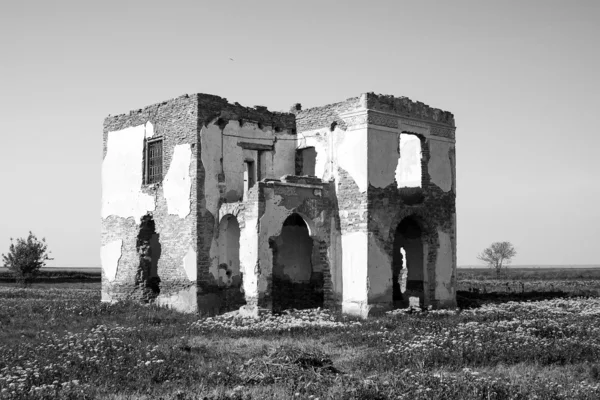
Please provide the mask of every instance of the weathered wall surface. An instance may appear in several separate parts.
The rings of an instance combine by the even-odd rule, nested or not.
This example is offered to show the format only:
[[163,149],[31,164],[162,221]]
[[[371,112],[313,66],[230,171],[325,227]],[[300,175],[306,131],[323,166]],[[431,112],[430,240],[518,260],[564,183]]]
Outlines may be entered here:
[[[392,266],[394,258],[394,239],[398,233],[396,229],[405,218],[412,218],[421,228],[420,238],[402,238],[402,249],[406,251],[406,260],[408,267],[404,305],[408,304],[407,297],[418,296],[423,306],[455,306],[454,286],[456,263],[454,164],[454,117],[449,113],[430,108],[422,103],[414,103],[407,99],[370,95],[367,98],[369,128],[368,135],[369,158],[368,207],[370,240],[368,257],[369,295],[370,312],[387,309],[393,306],[393,287]],[[403,150],[402,138],[416,141]],[[414,149],[416,143],[420,143],[421,153],[416,160]],[[418,168],[420,182],[414,182],[415,168]],[[400,152],[397,140],[400,136]]]
[[[262,107],[246,108],[236,103],[230,104],[219,96],[197,95],[199,119],[198,131],[201,159],[197,173],[199,192],[198,213],[198,307],[200,312],[213,314],[234,309],[244,304],[256,305],[258,294],[257,268],[258,200],[257,183],[248,193],[244,193],[244,173],[246,161],[252,161],[259,179],[276,178],[294,171],[294,161],[296,133],[293,114],[273,113]],[[240,230],[239,251],[240,255],[239,280],[233,279],[231,285],[222,285],[219,255],[219,224],[226,213],[236,217]]]
[[[161,279],[156,301],[182,309],[214,314],[245,305],[271,308],[283,305],[277,294],[292,289],[299,297],[319,294],[322,303],[329,307],[340,306],[347,313],[365,316],[394,306],[394,242],[397,228],[406,217],[416,220],[422,231],[419,240],[402,242],[407,264],[422,266],[408,271],[406,295],[417,295],[423,305],[454,306],[455,298],[456,247],[454,118],[451,114],[408,99],[367,93],[340,103],[289,113],[273,113],[262,107],[247,108],[219,97],[201,94],[185,96],[123,115],[105,119],[102,220],[103,301],[129,297],[147,298],[147,291],[140,279],[144,256],[159,257],[153,276]],[[145,139],[163,137],[163,182],[156,185],[144,185],[142,169]],[[149,252],[139,247],[140,219],[149,212],[153,216],[155,249]],[[311,237],[297,240],[296,232],[283,229],[283,222],[292,214],[299,214],[306,223]],[[234,217],[238,224],[232,235],[220,226],[223,220]],[[289,176],[297,171],[312,173],[319,179]],[[304,160],[296,151],[311,148]],[[285,247],[292,239],[301,245]]]
[[393,307],[393,276],[392,272],[394,239],[397,227],[404,218],[411,217],[419,221],[423,231],[420,239],[405,240],[408,264],[416,266],[408,270],[406,295],[417,296],[423,305],[452,305],[454,298],[450,288],[456,266],[455,229],[454,118],[452,114],[408,99],[376,95],[368,93],[345,102],[297,112],[298,130],[302,139],[298,148],[313,147],[317,150],[316,175],[325,179],[334,179],[340,227],[332,230],[339,233],[339,243],[332,246],[336,262],[342,264],[344,311],[363,316]]
[[[332,274],[331,265],[333,261],[329,252],[331,235],[330,227],[332,204],[330,187],[319,179],[287,176],[280,182],[268,182],[259,184],[262,195],[260,207],[257,262],[259,266],[258,285],[258,304],[262,307],[279,309],[281,299],[276,296],[286,288],[293,291],[296,299],[307,298],[332,307],[341,294],[334,289],[339,286],[337,274]],[[294,213],[306,224],[310,238],[303,236],[300,247],[296,241],[292,251],[289,246],[284,244],[286,237],[295,233],[299,228],[295,226],[284,228],[284,221]]]
[[[181,310],[191,311],[196,309],[195,295],[196,213],[196,182],[195,178],[197,158],[195,146],[197,141],[197,98],[188,96],[181,97],[125,114],[109,117],[104,121],[104,156],[102,168],[102,245],[101,249],[103,268],[102,295],[103,301],[112,301],[126,298],[155,299],[161,304],[169,305]],[[152,185],[143,185],[144,141],[150,137],[163,139],[163,183]],[[156,271],[152,271],[149,277],[143,268],[138,240],[141,217],[151,213],[155,225],[157,245],[151,256],[157,258]],[[159,278],[158,291],[149,290],[148,283],[151,278]]]

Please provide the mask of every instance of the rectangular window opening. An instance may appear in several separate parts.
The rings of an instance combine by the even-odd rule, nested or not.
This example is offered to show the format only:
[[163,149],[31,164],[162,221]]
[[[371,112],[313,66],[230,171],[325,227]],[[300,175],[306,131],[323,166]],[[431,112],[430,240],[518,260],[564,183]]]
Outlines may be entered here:
[[396,181],[399,188],[412,187],[421,187],[422,183],[422,155],[421,142],[419,137],[413,134],[401,133],[399,140],[399,159],[396,170]]
[[255,182],[255,165],[254,161],[250,160],[245,161],[244,178],[244,192],[246,193],[254,186]]
[[144,183],[147,184],[152,184],[161,182],[163,173],[162,169],[163,163],[163,143],[162,139],[146,141]]
[[302,176],[315,176],[316,157],[317,153],[314,147],[309,147],[305,148],[296,150],[296,157],[295,174]]

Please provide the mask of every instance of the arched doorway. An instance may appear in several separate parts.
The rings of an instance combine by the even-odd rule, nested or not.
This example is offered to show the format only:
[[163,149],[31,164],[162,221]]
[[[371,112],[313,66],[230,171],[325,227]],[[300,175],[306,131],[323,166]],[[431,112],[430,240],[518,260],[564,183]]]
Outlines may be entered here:
[[273,252],[273,266],[272,287],[273,311],[279,311],[291,308],[301,309],[323,307],[323,269],[320,259],[319,246],[315,244],[310,236],[308,227],[301,216],[294,213],[285,219],[280,235],[270,240],[270,245]]
[[408,307],[410,297],[418,297],[422,305],[424,298],[424,279],[425,275],[424,264],[424,259],[423,232],[418,222],[412,217],[406,217],[400,223],[396,229],[393,250],[393,270],[392,274],[393,282],[393,298],[394,308]]

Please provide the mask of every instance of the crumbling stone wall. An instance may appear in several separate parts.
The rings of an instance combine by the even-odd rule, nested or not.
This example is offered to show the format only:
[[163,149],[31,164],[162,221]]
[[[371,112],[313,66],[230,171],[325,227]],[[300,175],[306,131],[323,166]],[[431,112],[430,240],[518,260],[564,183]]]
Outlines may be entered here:
[[[105,302],[128,298],[139,298],[147,301],[155,295],[157,302],[175,307],[182,310],[195,310],[195,290],[196,216],[197,186],[194,178],[197,161],[197,97],[182,96],[175,99],[117,116],[110,116],[105,120],[103,142],[104,151],[103,172],[102,228],[102,254],[111,253],[109,257],[103,257],[102,297]],[[161,137],[163,142],[163,178],[161,184],[143,185],[142,176],[145,139]],[[140,231],[143,219],[152,218],[157,241],[150,255]],[[170,171],[177,172],[177,180],[188,179],[187,195],[181,211],[173,208],[181,195],[181,187],[169,187],[168,178]],[[183,156],[184,166],[188,166],[187,171],[176,170],[181,166],[172,164],[176,152]],[[145,262],[156,263],[156,270],[154,274],[145,273]],[[133,180],[126,178],[127,174],[134,174]],[[152,297],[147,289],[152,288]]]
[[[329,185],[316,178],[289,176],[284,176],[281,181],[270,180],[260,183],[259,190],[262,194],[259,221],[257,262],[259,267],[257,287],[258,293],[258,306],[270,309],[280,309],[287,305],[278,295],[286,288],[294,290],[295,308],[301,308],[305,305],[298,299],[304,299],[306,304],[314,304],[318,302],[323,305],[331,306],[335,303],[336,295],[334,291],[336,277],[332,278],[331,267],[333,260],[329,257],[328,250],[330,246],[330,227],[332,204],[331,200],[332,192]],[[281,242],[284,223],[292,214],[302,218],[307,227],[312,242],[311,253],[306,256],[311,258],[312,268],[308,281],[289,274],[284,273],[286,266],[276,264],[283,261],[278,256],[278,251],[282,251]]]
[[[256,306],[258,297],[256,286],[257,264],[256,255],[259,206],[258,184],[244,194],[243,173],[243,162],[249,158],[263,174],[260,179],[276,178],[294,171],[294,158],[296,135],[294,114],[269,112],[265,107],[246,108],[237,103],[231,104],[219,97],[199,94],[198,99],[198,139],[201,162],[198,166],[198,236],[197,240],[198,254],[198,308],[201,313],[214,314],[235,309],[242,305]],[[222,218],[228,212],[236,217],[240,227],[240,261],[241,287],[219,285],[218,227]]]
[[[341,307],[344,312],[364,316],[394,307],[394,241],[398,225],[408,216],[418,222],[422,235],[423,259],[422,282],[407,282],[424,306],[455,306],[456,246],[454,120],[453,114],[407,99],[369,93],[331,105],[302,110],[298,103],[290,113],[274,113],[259,105],[251,109],[210,94],[187,95],[105,120],[104,135],[102,238],[103,300],[110,301],[126,298],[154,301],[188,311],[212,314],[235,309],[242,305],[268,308],[287,307],[286,301],[277,300],[277,290],[298,290],[297,297],[313,298],[327,307]],[[298,213],[308,226],[312,243],[311,264],[316,266],[307,285],[300,285],[277,271],[277,245],[285,219]],[[239,225],[240,267],[234,285],[223,284],[219,253],[219,224],[226,214],[235,217]],[[417,136],[421,144],[421,187],[398,188],[399,137],[402,132]],[[142,183],[143,155],[147,139],[159,137],[163,140],[163,182],[149,186]],[[305,150],[308,166],[298,157]],[[307,172],[315,177],[292,175]]]
[[[454,280],[456,272],[454,118],[452,114],[408,99],[368,93],[341,103],[297,112],[298,130],[303,138],[302,146],[314,146],[318,151],[327,152],[325,159],[330,168],[317,168],[317,176],[334,180],[339,213],[339,226],[340,244],[334,247],[338,255],[336,259],[342,266],[344,299],[342,308],[346,312],[365,316],[393,308],[393,248],[396,229],[404,218],[409,217],[419,221],[422,231],[424,261],[423,282],[408,282],[409,287],[420,286],[420,303],[425,306],[455,306]],[[421,142],[421,188],[399,188],[396,175],[399,160],[399,137],[402,132],[417,135]]]
[[[384,267],[394,258],[394,239],[398,225],[407,217],[417,220],[421,228],[425,259],[424,263],[423,293],[418,295],[422,306],[451,307],[455,306],[456,254],[454,130],[454,119],[452,114],[431,108],[421,103],[413,103],[405,100],[369,95],[366,103],[374,109],[386,111],[386,115],[369,109],[369,147],[376,150],[369,157],[370,181],[368,193],[369,231],[372,236],[372,248],[378,249],[369,253],[369,276],[371,284],[370,301],[374,309],[384,310],[393,306],[393,274]],[[398,153],[389,143],[382,145],[376,142],[397,141],[399,133],[409,133],[420,137],[422,154],[421,163],[422,177],[421,188],[398,188],[399,184],[395,179],[382,180],[381,165],[387,160],[392,161],[398,158]],[[378,176],[372,180],[371,172]],[[373,286],[373,280],[379,284]]]

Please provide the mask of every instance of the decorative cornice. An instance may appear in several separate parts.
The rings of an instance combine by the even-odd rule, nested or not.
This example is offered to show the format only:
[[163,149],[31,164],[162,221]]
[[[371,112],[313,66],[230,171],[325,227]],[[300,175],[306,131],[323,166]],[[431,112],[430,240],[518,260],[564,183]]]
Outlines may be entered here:
[[345,125],[349,127],[349,126],[362,125],[367,124],[368,120],[368,116],[366,112],[360,114],[348,116],[341,116],[342,120],[344,121]]
[[406,126],[418,128],[415,132],[419,133],[426,129],[429,134],[454,140],[454,136],[455,128],[447,125],[443,125],[432,121],[421,121],[399,116],[394,114],[383,112],[369,110],[359,114],[355,113],[353,114],[341,116],[342,119],[347,126],[358,126],[367,124],[392,129],[401,129]]
[[416,127],[428,129],[429,128],[433,125],[431,124],[422,122],[408,119],[400,119],[400,123],[404,125],[414,126]]
[[448,127],[432,126],[431,129],[431,133],[432,135],[446,138],[451,139],[455,139],[455,128]]
[[391,115],[368,111],[368,123],[371,124],[396,129],[398,128],[398,117]]

